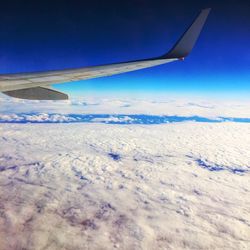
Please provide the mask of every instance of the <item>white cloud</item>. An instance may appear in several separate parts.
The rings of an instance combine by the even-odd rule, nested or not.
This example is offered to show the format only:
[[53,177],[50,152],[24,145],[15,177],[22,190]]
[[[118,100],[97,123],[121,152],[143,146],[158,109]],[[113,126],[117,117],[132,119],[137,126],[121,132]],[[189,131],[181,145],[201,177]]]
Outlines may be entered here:
[[100,122],[103,123],[113,123],[111,122],[118,123],[128,123],[128,124],[134,121],[135,120],[128,116],[119,117],[111,116],[107,118],[94,118],[90,121],[100,123]]
[[245,118],[250,117],[250,101],[210,100],[206,101],[197,99],[189,100],[191,99],[181,99],[179,98],[175,99],[153,100],[134,99],[130,98],[121,100],[120,99],[94,98],[87,98],[83,100],[53,101],[33,101],[21,100],[13,98],[0,98],[0,114],[13,113],[43,113],[74,114],[122,114],[126,115],[133,114],[160,115],[197,116],[212,118],[223,116],[226,117],[238,117]]
[[45,123],[49,122],[53,123],[64,122],[73,122],[77,121],[77,118],[71,117],[66,115],[56,114],[50,114],[42,113],[40,114],[5,114],[1,115],[0,113],[0,122],[26,122],[24,123],[32,122]]
[[[250,221],[250,211],[246,208],[250,202],[250,186],[249,182],[250,158],[249,150],[250,140],[250,124],[228,123],[191,123],[184,123],[146,126],[140,125],[128,125],[122,126],[102,124],[24,124],[0,124],[0,196],[1,200],[0,211],[0,246],[4,249],[41,249],[49,246],[54,249],[81,249],[82,247],[94,249],[111,249],[115,248],[128,249],[230,249],[249,249]],[[34,119],[52,119],[48,114],[41,114]],[[235,168],[247,171],[240,174],[229,170]],[[212,171],[212,166],[222,167],[223,171]],[[65,118],[55,116],[56,120]]]
[[[0,245],[5,249],[40,249],[49,246],[54,249],[64,248],[80,249],[85,244],[86,248],[99,249],[104,246],[108,249],[116,248],[131,249],[183,249],[201,249],[218,248],[246,249],[250,248],[248,240],[250,233],[250,213],[245,208],[250,201],[249,197],[250,187],[249,183],[250,159],[249,151],[250,139],[250,124],[234,123],[197,123],[193,122],[146,126],[133,124],[153,120],[149,115],[155,115],[156,120],[164,116],[203,117],[223,121],[221,117],[250,118],[250,103],[241,101],[161,100],[116,99],[86,98],[86,100],[72,100],[59,102],[47,101],[28,101],[11,98],[0,98],[0,122],[51,123],[74,123],[74,124],[0,124],[0,196],[2,207],[0,204]],[[109,125],[111,123],[131,124],[126,126]],[[144,114],[145,118],[135,117],[131,114]],[[80,121],[91,122],[92,124],[75,124]]]

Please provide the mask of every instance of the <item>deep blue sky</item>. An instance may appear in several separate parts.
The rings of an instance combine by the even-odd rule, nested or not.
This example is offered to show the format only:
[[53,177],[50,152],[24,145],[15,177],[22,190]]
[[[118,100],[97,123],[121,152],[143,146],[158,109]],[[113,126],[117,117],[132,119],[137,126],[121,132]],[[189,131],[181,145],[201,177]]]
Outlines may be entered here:
[[65,90],[74,94],[78,92],[82,94],[86,93],[131,92],[137,93],[150,92],[188,94],[201,94],[205,95],[218,94],[237,96],[250,96],[250,8],[249,1],[230,0],[210,1],[195,1],[140,0],[120,1],[100,0],[82,1],[78,0],[28,1],[9,1],[1,3],[0,14],[0,73],[45,70],[87,66],[138,59],[161,55],[169,49],[187,27],[202,8],[211,7],[212,11],[196,47],[185,62],[178,62],[158,67],[116,76],[56,86],[59,90]]

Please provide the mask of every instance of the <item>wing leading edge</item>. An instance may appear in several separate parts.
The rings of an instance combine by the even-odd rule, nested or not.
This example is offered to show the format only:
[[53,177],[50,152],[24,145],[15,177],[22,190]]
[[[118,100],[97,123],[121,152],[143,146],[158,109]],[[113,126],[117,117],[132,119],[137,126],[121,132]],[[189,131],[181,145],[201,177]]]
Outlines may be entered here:
[[54,71],[40,72],[0,75],[0,91],[7,95],[14,97],[23,99],[50,100],[58,100],[69,99],[66,94],[48,88],[51,84],[55,84],[76,81],[113,75],[137,70],[156,66],[183,59],[191,52],[199,36],[211,9],[203,9],[194,21],[181,37],[170,51],[162,56],[143,60],[132,61],[99,66],[95,66],[73,69],[60,70]]

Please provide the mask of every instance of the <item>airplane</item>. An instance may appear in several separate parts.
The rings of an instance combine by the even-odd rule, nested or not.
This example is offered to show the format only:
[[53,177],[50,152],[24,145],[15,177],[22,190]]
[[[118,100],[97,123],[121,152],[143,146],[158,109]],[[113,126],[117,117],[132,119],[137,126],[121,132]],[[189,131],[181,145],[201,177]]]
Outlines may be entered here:
[[129,61],[120,63],[116,63],[98,66],[91,66],[72,69],[54,70],[43,72],[20,73],[4,74],[0,74],[0,92],[11,97],[33,100],[68,100],[68,95],[53,89],[49,86],[52,84],[56,84],[76,81],[114,75],[137,70],[156,66],[180,60],[184,60],[192,50],[199,36],[211,9],[209,8],[202,10],[191,25],[184,33],[168,53],[161,56],[142,60]]

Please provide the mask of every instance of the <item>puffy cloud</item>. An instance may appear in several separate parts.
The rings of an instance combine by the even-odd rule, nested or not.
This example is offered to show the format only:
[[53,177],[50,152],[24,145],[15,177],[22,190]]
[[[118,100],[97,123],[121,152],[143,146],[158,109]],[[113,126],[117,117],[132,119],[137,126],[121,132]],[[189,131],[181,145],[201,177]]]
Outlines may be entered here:
[[122,123],[129,124],[136,120],[135,119],[128,116],[117,116],[119,117],[112,115],[111,116],[104,118],[96,117],[98,118],[94,118],[90,121],[92,122],[101,123],[113,123],[117,124]]
[[63,123],[73,122],[77,121],[77,119],[73,117],[65,115],[57,114],[50,114],[42,113],[40,114],[18,114],[0,115],[0,122],[5,123],[3,122],[20,123],[60,123],[65,122]]

